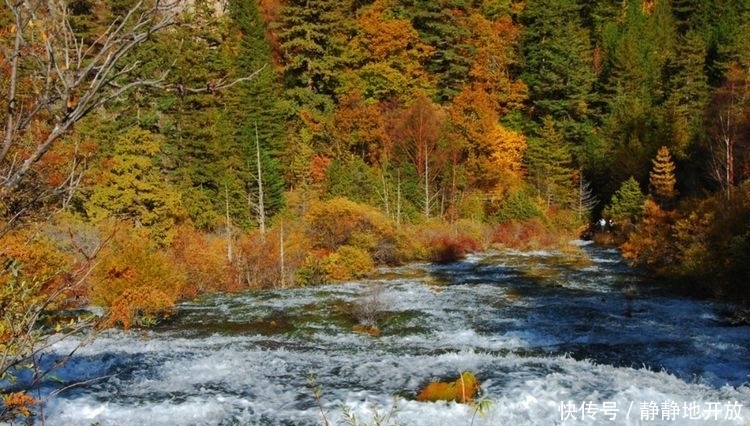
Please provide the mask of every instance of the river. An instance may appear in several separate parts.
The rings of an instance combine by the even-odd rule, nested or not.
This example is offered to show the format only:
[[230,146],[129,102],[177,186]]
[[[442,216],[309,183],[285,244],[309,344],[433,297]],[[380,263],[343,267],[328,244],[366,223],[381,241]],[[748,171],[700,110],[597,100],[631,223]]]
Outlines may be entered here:
[[[384,269],[370,279],[319,287],[211,295],[179,306],[179,313],[170,322],[148,331],[109,330],[84,347],[46,383],[47,390],[78,383],[50,399],[44,411],[48,425],[324,425],[324,417],[332,424],[345,424],[345,412],[356,416],[358,421],[372,423],[374,415],[390,416],[389,425],[750,425],[750,326],[729,326],[720,314],[724,306],[671,295],[646,281],[624,263],[616,250],[582,245],[587,256],[572,259],[555,252],[494,251],[471,256],[464,261],[446,265],[416,264]],[[414,396],[428,381],[455,377],[463,370],[473,371],[482,383],[482,411],[466,404],[418,402]],[[56,345],[43,359],[50,363],[77,344],[75,338]],[[379,337],[357,330],[356,324],[368,319],[380,323]],[[311,376],[320,392],[318,401],[310,384]]]

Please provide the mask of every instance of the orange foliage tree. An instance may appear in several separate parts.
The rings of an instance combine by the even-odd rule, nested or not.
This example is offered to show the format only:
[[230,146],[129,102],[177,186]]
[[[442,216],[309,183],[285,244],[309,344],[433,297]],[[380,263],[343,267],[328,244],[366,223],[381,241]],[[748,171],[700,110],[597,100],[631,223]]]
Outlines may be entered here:
[[467,153],[466,164],[469,186],[491,193],[505,193],[521,184],[523,173],[522,160],[526,145],[525,137],[520,133],[507,129],[499,123],[499,116],[489,95],[478,87],[466,87],[454,99],[449,111],[452,127],[452,137],[463,140]]
[[635,264],[643,265],[658,273],[666,273],[668,268],[672,267],[676,259],[677,254],[672,243],[672,227],[676,218],[674,212],[665,211],[653,200],[649,198],[644,201],[641,219],[628,235],[626,242],[621,245],[623,256]]
[[[31,369],[33,380],[32,387],[49,372],[40,371],[35,360],[38,355],[66,336],[88,328],[96,319],[92,316],[78,315],[74,318],[57,319],[51,312],[82,305],[83,284],[82,277],[90,270],[87,258],[79,259],[63,239],[58,229],[51,223],[44,226],[17,228],[0,235],[0,381],[7,383],[13,380],[19,370]],[[12,424],[18,416],[27,417],[38,402],[23,391],[5,394],[5,389],[0,389],[2,404],[0,408],[0,423],[7,422]],[[59,331],[54,336],[50,336],[50,330]]]
[[175,236],[171,246],[170,257],[176,268],[182,271],[185,275],[186,286],[183,291],[184,296],[194,296],[201,293],[232,290],[238,290],[238,282],[234,268],[227,258],[227,242],[225,238],[214,235],[202,233],[192,227],[183,225],[175,230]]
[[424,196],[422,200],[423,213],[426,218],[431,217],[435,195],[439,192],[435,187],[439,181],[440,172],[447,160],[441,147],[445,134],[446,126],[446,116],[444,110],[439,106],[435,104],[424,94],[420,94],[407,109],[403,110],[394,127],[392,139],[398,142],[399,147],[414,167],[420,180]]
[[147,234],[140,229],[128,229],[120,232],[102,254],[89,279],[90,295],[91,301],[96,305],[104,307],[107,311],[107,319],[104,325],[109,326],[119,324],[126,328],[133,326],[147,326],[172,313],[175,303],[186,294],[186,274],[175,265],[163,251],[154,246]]
[[344,96],[339,102],[337,109],[334,114],[330,131],[335,157],[341,159],[346,159],[348,155],[356,155],[370,165],[381,164],[387,161],[391,143],[386,130],[386,126],[377,104],[367,102],[358,91],[352,91]]
[[359,29],[358,33],[350,42],[348,48],[355,61],[355,66],[343,76],[345,92],[357,88],[365,97],[383,100],[392,97],[405,101],[412,98],[417,92],[430,91],[434,86],[434,80],[421,65],[433,52],[433,48],[422,42],[417,32],[408,20],[395,18],[387,12],[388,0],[377,0],[372,4],[363,8],[357,22]]
[[490,97],[494,108],[499,114],[504,114],[511,110],[520,108],[527,97],[528,90],[523,81],[511,78],[511,68],[517,65],[519,61],[517,50],[520,32],[520,28],[514,24],[509,16],[504,16],[494,21],[489,20],[480,14],[474,12],[469,18],[469,27],[472,32],[468,42],[475,50],[474,57],[469,73],[475,88],[484,92]]

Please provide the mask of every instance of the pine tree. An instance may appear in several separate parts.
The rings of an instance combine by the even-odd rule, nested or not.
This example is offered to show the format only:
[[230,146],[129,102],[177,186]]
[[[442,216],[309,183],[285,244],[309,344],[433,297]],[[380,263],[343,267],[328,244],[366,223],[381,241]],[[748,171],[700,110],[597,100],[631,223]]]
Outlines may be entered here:
[[675,198],[677,194],[675,187],[676,183],[676,178],[674,173],[675,169],[675,165],[672,161],[670,152],[666,146],[662,146],[659,150],[655,159],[652,160],[653,168],[649,175],[649,184],[652,196],[663,206]]
[[543,198],[549,207],[554,204],[565,207],[573,207],[576,196],[576,189],[574,183],[575,171],[571,154],[560,132],[555,129],[551,118],[547,117],[544,121],[544,126],[541,137],[530,139],[528,149],[525,156],[529,179],[536,188],[539,196]]

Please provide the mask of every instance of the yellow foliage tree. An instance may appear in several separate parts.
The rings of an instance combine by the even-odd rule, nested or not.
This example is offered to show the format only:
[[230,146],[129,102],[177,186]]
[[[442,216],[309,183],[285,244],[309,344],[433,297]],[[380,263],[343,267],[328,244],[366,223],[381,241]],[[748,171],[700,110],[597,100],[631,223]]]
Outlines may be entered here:
[[350,41],[348,49],[356,59],[358,66],[350,72],[346,72],[343,78],[345,91],[358,90],[369,98],[385,99],[391,97],[396,97],[405,101],[412,98],[418,92],[431,90],[434,86],[434,80],[421,64],[433,53],[433,48],[421,41],[418,33],[408,20],[396,18],[385,13],[389,0],[377,0],[370,5],[362,8],[358,20],[359,34]]
[[185,212],[181,205],[181,195],[160,177],[157,158],[161,151],[161,136],[139,128],[131,128],[118,138],[115,144],[115,155],[105,161],[102,167],[102,172],[93,188],[86,205],[88,215],[96,220],[100,220],[113,217],[126,220],[137,226],[142,226],[149,230],[151,236],[160,242],[169,243],[173,237],[172,228],[184,219]]
[[662,204],[667,203],[675,198],[677,194],[676,188],[675,165],[672,160],[670,152],[666,146],[662,146],[659,150],[655,159],[652,159],[653,167],[649,175],[649,183],[651,191],[651,195]]

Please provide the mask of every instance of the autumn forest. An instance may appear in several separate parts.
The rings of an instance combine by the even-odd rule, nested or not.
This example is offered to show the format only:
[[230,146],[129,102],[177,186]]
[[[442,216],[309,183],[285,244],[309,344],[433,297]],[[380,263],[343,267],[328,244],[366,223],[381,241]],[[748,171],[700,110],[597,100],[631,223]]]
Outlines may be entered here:
[[[87,0],[51,1],[5,2],[0,12],[2,146],[0,150],[0,375],[7,375],[34,350],[53,310],[98,306],[105,310],[99,326],[148,326],[168,316],[177,302],[206,292],[310,285],[365,276],[377,266],[420,260],[447,262],[490,246],[525,248],[552,247],[579,236],[618,246],[628,260],[682,292],[750,301],[750,5],[746,0],[357,0],[99,1]],[[62,327],[72,333],[90,320],[78,318]],[[6,416],[26,405],[6,402]],[[610,221],[603,230],[594,225],[600,217]]]

